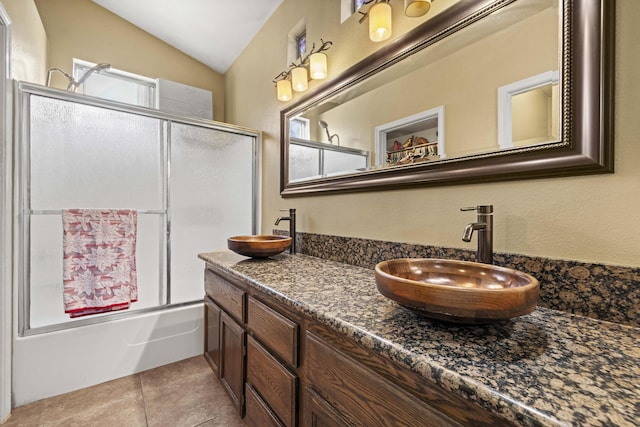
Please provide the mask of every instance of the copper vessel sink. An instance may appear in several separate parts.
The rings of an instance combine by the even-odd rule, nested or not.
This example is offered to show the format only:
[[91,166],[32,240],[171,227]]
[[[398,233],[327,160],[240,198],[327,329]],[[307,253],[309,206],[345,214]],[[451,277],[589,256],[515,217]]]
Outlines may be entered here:
[[537,279],[520,271],[482,263],[439,259],[395,259],[378,263],[375,268],[376,285],[380,293],[396,302],[429,318],[460,323],[486,323],[504,320],[530,313],[535,309],[539,293],[539,283]]
[[276,255],[290,248],[292,241],[291,237],[274,235],[249,235],[245,236],[236,236],[228,238],[228,248],[236,253],[253,258],[264,258]]

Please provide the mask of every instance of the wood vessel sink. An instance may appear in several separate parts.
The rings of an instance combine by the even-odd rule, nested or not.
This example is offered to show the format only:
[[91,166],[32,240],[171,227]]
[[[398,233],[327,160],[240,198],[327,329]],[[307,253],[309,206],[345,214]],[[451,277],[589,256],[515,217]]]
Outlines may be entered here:
[[493,265],[462,261],[438,259],[396,259],[378,263],[375,268],[376,285],[381,294],[412,310],[432,319],[461,323],[487,323],[504,320],[530,313],[535,309],[539,294],[539,282],[534,277],[519,271]]
[[236,253],[253,258],[264,258],[276,255],[290,248],[292,241],[291,237],[274,235],[249,235],[245,236],[236,236],[228,238],[228,248]]

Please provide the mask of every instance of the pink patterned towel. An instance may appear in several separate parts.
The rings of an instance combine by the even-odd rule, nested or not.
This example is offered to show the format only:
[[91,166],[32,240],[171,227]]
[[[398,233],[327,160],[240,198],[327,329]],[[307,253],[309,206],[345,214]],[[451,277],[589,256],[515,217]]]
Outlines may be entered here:
[[131,302],[137,301],[136,246],[137,211],[108,209],[103,210],[89,209],[69,209],[63,211],[64,292],[63,296],[65,310],[72,318],[96,313],[101,313],[128,308]]

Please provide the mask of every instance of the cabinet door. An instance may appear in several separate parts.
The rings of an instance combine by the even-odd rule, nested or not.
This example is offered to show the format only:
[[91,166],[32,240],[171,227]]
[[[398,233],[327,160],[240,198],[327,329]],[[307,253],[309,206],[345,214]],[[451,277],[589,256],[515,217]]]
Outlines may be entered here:
[[229,394],[241,417],[244,416],[244,391],[245,369],[244,357],[246,350],[246,333],[244,329],[225,313],[221,311],[220,324],[220,363],[219,367],[220,375],[220,379]]
[[303,427],[351,427],[352,425],[343,419],[334,408],[310,388],[306,387],[304,390],[303,399]]
[[204,308],[205,312],[205,335],[204,340],[205,358],[211,367],[216,376],[219,377],[220,349],[220,322],[221,310],[210,298],[206,297],[204,300],[205,304]]

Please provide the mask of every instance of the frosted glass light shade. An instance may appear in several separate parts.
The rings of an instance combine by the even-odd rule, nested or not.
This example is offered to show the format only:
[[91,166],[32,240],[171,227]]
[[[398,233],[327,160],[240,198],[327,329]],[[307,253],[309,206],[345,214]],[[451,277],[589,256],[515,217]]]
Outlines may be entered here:
[[369,36],[371,41],[378,42],[384,41],[390,38],[392,34],[392,11],[390,3],[375,3],[370,9],[368,13],[369,17]]
[[411,17],[417,17],[425,15],[429,10],[431,6],[431,0],[405,0],[404,3],[406,16]]
[[327,78],[327,56],[323,53],[319,52],[311,55],[310,58],[310,72],[311,78],[315,80]]
[[308,90],[308,82],[307,69],[304,67],[296,67],[291,70],[292,82],[293,90],[297,92],[302,92]]
[[288,79],[278,80],[276,84],[277,95],[277,99],[281,101],[288,101],[292,99],[292,88],[291,81],[287,80]]

